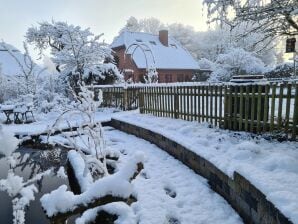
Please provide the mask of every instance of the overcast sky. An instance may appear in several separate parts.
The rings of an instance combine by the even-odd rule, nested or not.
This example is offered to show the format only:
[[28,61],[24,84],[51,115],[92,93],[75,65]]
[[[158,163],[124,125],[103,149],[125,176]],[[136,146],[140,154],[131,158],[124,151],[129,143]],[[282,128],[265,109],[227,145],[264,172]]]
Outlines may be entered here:
[[177,22],[193,26],[197,30],[206,30],[206,20],[203,14],[202,0],[111,0],[23,0],[0,0],[0,38],[9,43],[21,49],[25,34],[28,27],[35,25],[40,21],[49,21],[53,19],[57,21],[65,21],[71,24],[79,25],[85,28],[90,27],[92,32],[96,34],[105,33],[104,37],[107,42],[111,42],[120,29],[125,25],[126,21],[130,16],[134,16],[139,19],[142,18],[155,17],[166,23],[172,23]]

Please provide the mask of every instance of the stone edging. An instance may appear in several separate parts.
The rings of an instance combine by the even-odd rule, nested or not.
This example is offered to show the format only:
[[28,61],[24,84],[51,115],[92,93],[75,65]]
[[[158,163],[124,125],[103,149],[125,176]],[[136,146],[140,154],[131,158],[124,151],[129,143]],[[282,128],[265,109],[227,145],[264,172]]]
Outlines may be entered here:
[[209,184],[213,190],[222,196],[236,211],[242,218],[245,223],[266,224],[293,224],[290,220],[279,211],[271,202],[267,200],[265,195],[244,177],[235,171],[232,179],[207,160],[174,141],[169,139],[162,135],[138,126],[114,119],[112,119],[109,125],[117,129],[144,139],[154,144],[185,164],[195,172],[207,179]]

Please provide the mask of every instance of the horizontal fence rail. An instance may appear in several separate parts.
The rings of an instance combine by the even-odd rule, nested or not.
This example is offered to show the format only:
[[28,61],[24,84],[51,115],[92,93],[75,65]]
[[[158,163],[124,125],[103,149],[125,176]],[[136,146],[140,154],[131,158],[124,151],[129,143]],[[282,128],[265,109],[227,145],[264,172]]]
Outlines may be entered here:
[[227,84],[208,84],[176,86],[172,85],[150,85],[126,87],[97,87],[103,91],[103,97],[104,101],[103,106],[120,108],[124,110],[129,110],[139,108],[141,113],[149,113],[161,117],[168,117],[192,121],[207,122],[215,126],[231,130],[258,133],[266,133],[277,134],[289,139],[297,140],[298,130],[298,82],[285,82],[283,83],[257,84],[243,84],[239,85]]

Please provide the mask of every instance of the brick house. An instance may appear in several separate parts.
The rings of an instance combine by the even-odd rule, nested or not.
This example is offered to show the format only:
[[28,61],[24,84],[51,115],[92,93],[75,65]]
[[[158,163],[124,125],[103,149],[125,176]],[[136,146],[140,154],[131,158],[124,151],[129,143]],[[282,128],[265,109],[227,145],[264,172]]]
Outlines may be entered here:
[[168,36],[168,30],[160,30],[159,35],[155,35],[146,33],[125,31],[115,38],[111,46],[114,52],[114,56],[118,67],[124,74],[125,80],[131,79],[134,82],[144,82],[144,77],[147,68],[154,67],[157,69],[158,75],[158,82],[162,83],[181,82],[190,81],[196,72],[200,72],[199,65],[187,50],[181,46],[179,42],[173,38]]

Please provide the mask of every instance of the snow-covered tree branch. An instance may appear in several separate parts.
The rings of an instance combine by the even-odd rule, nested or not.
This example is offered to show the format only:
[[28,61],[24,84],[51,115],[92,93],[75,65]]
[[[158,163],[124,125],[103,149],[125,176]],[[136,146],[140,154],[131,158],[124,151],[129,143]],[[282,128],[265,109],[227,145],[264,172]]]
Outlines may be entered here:
[[100,40],[104,34],[98,35],[94,35],[89,28],[83,29],[79,26],[70,25],[65,22],[57,22],[53,21],[51,22],[40,22],[38,27],[33,27],[29,28],[26,35],[26,39],[28,43],[34,45],[40,52],[41,55],[45,49],[50,49],[53,61],[57,66],[57,71],[61,73],[65,81],[70,81],[72,86],[76,86],[77,82],[85,81],[92,76],[97,76],[103,80],[112,73],[115,72],[115,79],[120,78],[120,74],[116,68],[112,63],[105,63],[105,61],[113,61],[112,59],[111,50],[105,42]]
[[297,0],[253,0],[255,1],[247,0],[204,0],[204,2],[208,7],[208,13],[210,17],[210,22],[214,21],[218,21],[235,26],[240,23],[244,22],[253,23],[255,28],[247,31],[247,33],[256,32],[261,32],[267,34],[267,37],[278,36],[291,35],[293,36],[298,34],[298,4]]

